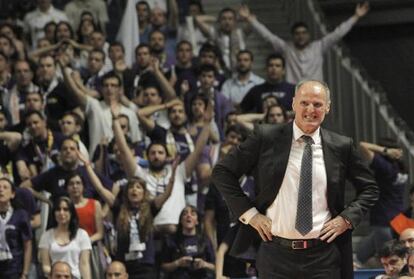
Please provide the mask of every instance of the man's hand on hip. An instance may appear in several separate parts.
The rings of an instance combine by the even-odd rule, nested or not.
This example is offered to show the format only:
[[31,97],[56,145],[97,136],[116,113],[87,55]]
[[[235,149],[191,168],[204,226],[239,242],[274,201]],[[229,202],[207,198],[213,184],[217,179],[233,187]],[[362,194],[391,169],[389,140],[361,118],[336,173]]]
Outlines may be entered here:
[[259,213],[258,213],[252,217],[249,223],[253,228],[255,228],[260,235],[263,241],[271,241],[273,236],[272,235],[271,231],[272,223],[271,219],[264,215]]
[[342,216],[338,216],[333,219],[332,219],[325,223],[321,231],[320,235],[320,239],[324,241],[326,240],[330,244],[336,237],[340,235],[348,229],[349,229],[349,225],[348,225],[345,220]]

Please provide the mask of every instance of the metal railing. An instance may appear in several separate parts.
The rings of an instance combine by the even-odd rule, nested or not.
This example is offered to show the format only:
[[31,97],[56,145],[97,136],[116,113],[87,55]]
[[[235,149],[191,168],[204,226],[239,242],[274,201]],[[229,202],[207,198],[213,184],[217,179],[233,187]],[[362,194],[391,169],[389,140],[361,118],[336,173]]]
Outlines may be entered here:
[[[357,142],[362,140],[371,142],[375,142],[382,137],[392,137],[398,140],[404,151],[405,157],[405,161],[408,171],[410,184],[414,182],[414,144],[413,139],[409,136],[413,133],[398,116],[387,100],[384,92],[380,86],[369,78],[365,73],[363,68],[353,61],[349,55],[345,55],[346,50],[338,44],[332,48],[325,56],[324,69],[324,74],[325,80],[330,86],[332,93],[332,105],[330,115],[326,120],[326,126],[334,130],[352,137]],[[327,28],[322,18],[322,14],[319,8],[317,1],[311,0],[282,0],[290,25],[297,21],[304,21],[308,23],[311,32],[314,38],[318,38],[328,33]]]

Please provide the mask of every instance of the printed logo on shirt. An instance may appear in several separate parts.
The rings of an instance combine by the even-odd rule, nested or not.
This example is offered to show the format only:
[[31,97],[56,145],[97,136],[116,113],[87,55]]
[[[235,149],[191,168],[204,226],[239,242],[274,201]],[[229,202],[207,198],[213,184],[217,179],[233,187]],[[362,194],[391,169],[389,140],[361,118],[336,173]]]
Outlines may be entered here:
[[58,185],[59,187],[63,187],[65,183],[65,179],[59,179],[58,181]]
[[263,93],[261,96],[262,100],[263,100],[269,96],[273,96],[277,98],[284,98],[286,96],[286,92],[278,91],[276,92],[271,92]]

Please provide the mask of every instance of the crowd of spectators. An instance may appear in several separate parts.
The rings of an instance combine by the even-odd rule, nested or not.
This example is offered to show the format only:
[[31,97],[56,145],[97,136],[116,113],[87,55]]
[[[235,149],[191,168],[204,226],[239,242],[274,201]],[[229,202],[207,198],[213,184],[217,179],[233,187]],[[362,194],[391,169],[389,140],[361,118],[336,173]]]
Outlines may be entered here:
[[[135,61],[125,61],[127,48],[115,38],[126,1],[77,0],[67,1],[36,0],[34,6],[12,1],[3,7],[0,36],[0,278],[128,278],[173,278],[222,278],[229,277],[256,278],[254,263],[234,258],[228,255],[238,224],[237,219],[228,209],[221,195],[210,181],[211,172],[216,162],[234,148],[259,124],[275,125],[291,121],[295,84],[302,79],[322,79],[323,53],[343,37],[369,9],[367,3],[357,5],[354,14],[332,32],[317,41],[311,41],[307,23],[299,22],[292,27],[292,42],[285,42],[259,22],[247,6],[223,8],[216,17],[205,15],[201,0],[158,0],[136,1],[140,43],[135,46]],[[360,144],[377,175],[384,193],[371,219],[374,230],[366,242],[371,249],[361,248],[358,257],[362,260],[374,255],[378,240],[383,242],[394,237],[388,223],[402,211],[401,202],[406,180],[403,169],[387,165],[402,158],[397,147]],[[254,31],[271,43],[276,52],[268,56],[264,67],[266,75],[261,77],[251,71],[255,62],[253,51],[246,48],[246,37]],[[242,177],[240,183],[247,196],[254,200],[254,180],[250,177]],[[390,253],[381,250],[380,254],[387,258]],[[411,218],[411,210],[406,215]]]

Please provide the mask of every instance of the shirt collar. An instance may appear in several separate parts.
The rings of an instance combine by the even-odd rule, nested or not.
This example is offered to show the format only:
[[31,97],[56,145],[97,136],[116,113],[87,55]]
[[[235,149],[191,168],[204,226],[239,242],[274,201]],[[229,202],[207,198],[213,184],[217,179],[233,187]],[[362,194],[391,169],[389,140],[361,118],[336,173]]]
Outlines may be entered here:
[[296,142],[297,141],[304,135],[310,136],[313,140],[315,144],[321,144],[320,129],[320,127],[311,134],[307,134],[302,131],[296,124],[294,120],[293,122],[293,138]]

